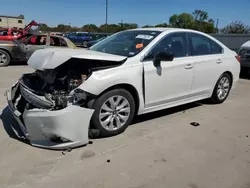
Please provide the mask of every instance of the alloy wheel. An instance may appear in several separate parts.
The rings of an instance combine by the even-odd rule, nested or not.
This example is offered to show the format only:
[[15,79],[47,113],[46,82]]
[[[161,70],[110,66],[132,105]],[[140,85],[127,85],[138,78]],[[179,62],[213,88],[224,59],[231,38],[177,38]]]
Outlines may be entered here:
[[217,95],[220,100],[224,100],[227,96],[230,89],[230,82],[228,78],[224,76],[224,78],[223,76],[219,82],[217,89]]
[[103,104],[100,110],[99,115],[99,120],[101,124],[102,127],[107,130],[112,131],[119,129],[124,126],[129,118],[131,109],[130,105],[128,101],[125,97],[116,95],[118,96],[113,96],[106,100]]
[[8,60],[8,58],[5,53],[0,52],[0,64],[5,64]]

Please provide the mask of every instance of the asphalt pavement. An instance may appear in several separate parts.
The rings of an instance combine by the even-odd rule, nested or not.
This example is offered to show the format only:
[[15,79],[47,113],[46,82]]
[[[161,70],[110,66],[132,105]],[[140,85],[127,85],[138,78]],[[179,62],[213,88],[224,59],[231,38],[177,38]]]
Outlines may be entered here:
[[[0,188],[10,187],[27,188],[51,188],[118,188],[168,188],[250,188],[250,96],[250,80],[241,79],[236,87],[232,92],[226,102],[220,105],[213,105],[204,101],[190,104],[137,117],[132,125],[122,135],[103,139],[94,139],[92,144],[67,152],[48,150],[33,147],[26,143],[22,139],[17,137],[18,133],[18,128],[6,105],[6,101],[4,95],[5,89],[12,85],[21,74],[33,70],[25,66],[12,66],[5,68],[0,68],[0,106],[3,110],[0,119]],[[199,126],[192,126],[190,122],[198,122]]]

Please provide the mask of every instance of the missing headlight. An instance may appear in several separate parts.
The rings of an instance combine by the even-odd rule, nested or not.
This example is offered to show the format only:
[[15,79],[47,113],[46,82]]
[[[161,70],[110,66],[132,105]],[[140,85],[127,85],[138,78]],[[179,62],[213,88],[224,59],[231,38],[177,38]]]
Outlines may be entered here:
[[73,96],[73,104],[83,105],[87,98],[87,94],[82,90],[80,89],[75,89],[72,98]]

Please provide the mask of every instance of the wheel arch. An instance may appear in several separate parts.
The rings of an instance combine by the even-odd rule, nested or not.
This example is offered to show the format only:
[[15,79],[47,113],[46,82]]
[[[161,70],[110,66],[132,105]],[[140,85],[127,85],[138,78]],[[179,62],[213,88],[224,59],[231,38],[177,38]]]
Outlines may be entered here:
[[9,50],[2,48],[0,48],[0,50],[5,51],[7,53],[9,53],[7,54],[11,57],[9,58],[12,59],[12,56],[10,52],[9,51]]
[[228,74],[230,76],[231,82],[231,87],[233,84],[233,74],[229,71],[225,71],[227,72],[224,72],[221,76],[224,74]]
[[135,113],[137,116],[140,104],[140,100],[138,92],[134,86],[130,84],[124,83],[120,83],[122,84],[117,84],[110,87],[101,92],[98,96],[100,96],[105,93],[112,90],[117,89],[124,89],[131,93],[132,97],[134,98],[135,104]]

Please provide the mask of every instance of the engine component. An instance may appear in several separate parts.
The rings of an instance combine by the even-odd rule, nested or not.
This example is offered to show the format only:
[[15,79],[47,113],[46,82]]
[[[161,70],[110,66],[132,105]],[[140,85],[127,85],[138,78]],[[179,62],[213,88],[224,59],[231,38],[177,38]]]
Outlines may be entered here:
[[68,91],[70,91],[76,88],[82,83],[81,79],[71,79],[69,80]]
[[52,100],[55,101],[55,105],[54,109],[57,110],[63,109],[63,108],[67,107],[68,101],[66,93],[67,92],[61,91],[57,92],[55,92],[52,96]]
[[87,97],[86,93],[83,91],[79,89],[75,89],[73,96],[73,103],[76,104],[83,105]]

